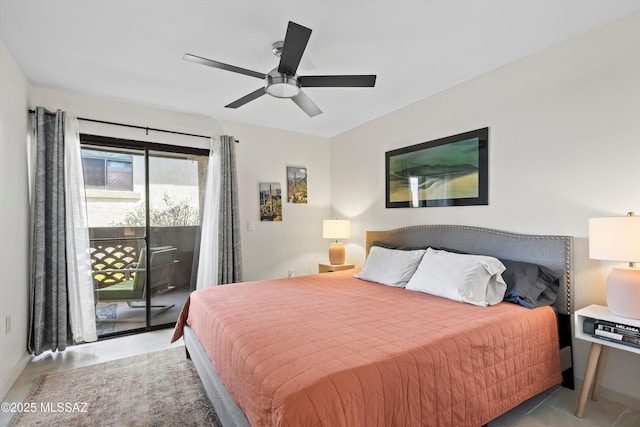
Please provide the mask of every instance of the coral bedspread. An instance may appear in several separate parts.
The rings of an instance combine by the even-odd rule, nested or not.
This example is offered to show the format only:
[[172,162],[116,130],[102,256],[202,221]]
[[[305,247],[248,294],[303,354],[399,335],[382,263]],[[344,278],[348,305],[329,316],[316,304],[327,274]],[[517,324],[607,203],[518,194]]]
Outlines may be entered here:
[[184,307],[174,333],[174,340],[180,338],[185,320],[194,330],[212,361],[221,380],[253,426],[480,426],[532,396],[561,382],[555,312],[548,306],[531,310],[506,302],[491,307],[480,307],[406,290],[363,281],[351,277],[357,269],[333,273],[221,286],[193,292]]

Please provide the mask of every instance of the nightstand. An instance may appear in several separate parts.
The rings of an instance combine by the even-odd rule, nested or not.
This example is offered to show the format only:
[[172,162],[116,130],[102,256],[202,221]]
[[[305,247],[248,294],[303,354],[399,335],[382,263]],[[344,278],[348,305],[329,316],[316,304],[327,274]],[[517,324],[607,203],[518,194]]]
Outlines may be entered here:
[[640,348],[635,347],[606,340],[597,338],[583,332],[583,323],[586,318],[605,320],[631,326],[640,327],[640,320],[621,317],[611,313],[607,306],[591,305],[575,312],[574,317],[575,337],[592,343],[588,359],[582,388],[575,415],[580,418],[583,413],[591,384],[593,383],[592,400],[598,400],[600,385],[604,371],[609,348],[611,347],[630,352],[640,354]]
[[325,273],[338,271],[351,269],[355,268],[354,264],[345,264],[335,265],[323,263],[319,263],[319,273]]

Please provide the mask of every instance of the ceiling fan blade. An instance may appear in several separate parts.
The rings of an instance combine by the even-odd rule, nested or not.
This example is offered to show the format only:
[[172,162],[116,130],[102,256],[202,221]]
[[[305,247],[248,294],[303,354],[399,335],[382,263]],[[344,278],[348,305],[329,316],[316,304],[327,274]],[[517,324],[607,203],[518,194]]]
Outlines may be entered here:
[[295,75],[302,56],[309,40],[312,30],[290,21],[286,33],[279,65],[278,72],[292,76]]
[[266,93],[265,87],[262,87],[257,90],[225,106],[227,108],[237,108],[245,104],[258,98]]
[[376,75],[326,75],[324,76],[301,76],[297,78],[302,87],[375,87]]
[[266,78],[265,74],[227,64],[212,60],[187,53],[183,57],[184,60],[208,66],[221,69],[254,77],[262,79]]
[[297,95],[291,98],[309,117],[313,117],[322,113],[322,112],[314,102],[303,92],[299,91]]

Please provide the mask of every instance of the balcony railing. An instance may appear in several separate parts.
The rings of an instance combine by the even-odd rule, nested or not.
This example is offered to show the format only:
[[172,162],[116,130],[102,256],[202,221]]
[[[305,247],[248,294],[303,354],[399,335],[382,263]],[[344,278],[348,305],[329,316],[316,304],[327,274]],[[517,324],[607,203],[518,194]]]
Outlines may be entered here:
[[[144,236],[144,227],[94,227],[89,229],[90,239],[91,263],[94,274],[94,287],[101,288],[112,285],[133,277],[134,272],[129,276],[121,272],[108,272],[100,273],[100,270],[113,270],[124,269],[131,266],[139,261],[140,250],[145,246],[145,239],[133,236]],[[178,262],[173,274],[173,283],[177,286],[190,286],[195,244],[199,226],[168,226],[166,227],[151,227],[151,247],[168,246],[177,247],[176,259]]]

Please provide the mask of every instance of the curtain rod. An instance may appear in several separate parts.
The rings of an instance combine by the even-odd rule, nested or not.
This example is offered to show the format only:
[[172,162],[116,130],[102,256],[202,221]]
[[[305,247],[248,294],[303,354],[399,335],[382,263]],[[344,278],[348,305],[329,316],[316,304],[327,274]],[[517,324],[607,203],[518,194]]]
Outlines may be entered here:
[[[180,135],[193,137],[206,138],[211,138],[210,136],[194,134],[181,132],[148,127],[126,124],[115,122],[99,120],[79,117],[76,119],[80,120],[97,123],[113,125],[132,128],[145,130],[147,135],[149,131],[161,132]],[[37,111],[29,109],[29,113],[33,114]],[[44,112],[47,114],[53,115],[56,113],[48,112]],[[235,139],[235,143],[239,143],[239,140]]]

